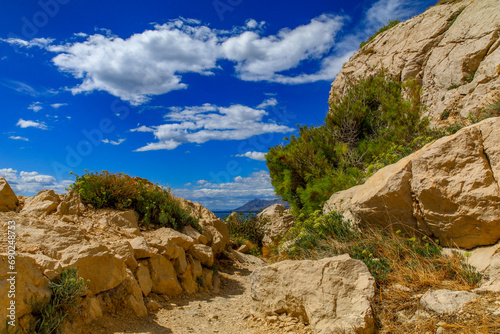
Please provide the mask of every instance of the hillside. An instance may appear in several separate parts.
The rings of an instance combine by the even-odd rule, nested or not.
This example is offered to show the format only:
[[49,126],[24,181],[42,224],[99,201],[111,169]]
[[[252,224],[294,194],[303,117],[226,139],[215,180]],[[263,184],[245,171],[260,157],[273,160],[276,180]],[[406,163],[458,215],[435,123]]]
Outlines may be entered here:
[[391,29],[378,35],[370,42],[365,45],[353,56],[345,64],[333,83],[330,94],[330,103],[342,97],[349,80],[365,74],[370,74],[382,66],[388,68],[390,74],[403,81],[414,78],[422,85],[421,99],[425,106],[430,117],[435,120],[439,120],[445,111],[454,116],[466,118],[497,99],[499,95],[500,79],[500,0],[462,0],[460,1],[441,1],[447,4],[433,6],[423,13],[397,25]]
[[255,198],[242,206],[233,210],[233,211],[240,212],[257,211],[261,211],[266,208],[274,204],[281,204],[288,208],[288,204],[278,199],[272,200],[264,200]]

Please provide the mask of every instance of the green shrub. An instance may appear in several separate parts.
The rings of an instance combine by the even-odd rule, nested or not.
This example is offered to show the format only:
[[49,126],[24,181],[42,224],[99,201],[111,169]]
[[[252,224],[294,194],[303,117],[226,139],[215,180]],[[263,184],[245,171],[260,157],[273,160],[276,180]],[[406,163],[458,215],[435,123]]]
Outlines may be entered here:
[[362,78],[351,83],[341,102],[331,105],[331,112],[326,116],[325,124],[317,127],[300,126],[298,135],[291,136],[287,144],[272,147],[266,156],[267,164],[276,193],[291,205],[292,212],[297,215],[302,212],[307,216],[322,206],[332,193],[349,188],[363,182],[367,176],[366,171],[381,155],[395,146],[404,145],[415,142],[413,149],[418,149],[429,141],[415,141],[418,137],[426,138],[432,135],[427,127],[429,121],[425,118],[421,118],[420,87],[413,81],[402,83],[391,77],[383,70],[373,76]]
[[236,217],[229,216],[226,220],[228,224],[229,233],[232,241],[238,246],[240,246],[249,242],[254,246],[256,246],[254,252],[257,254],[263,245],[262,243],[264,236],[264,229],[266,222],[258,219],[255,214],[247,213],[242,213],[238,212]]
[[99,172],[93,172],[87,173],[81,176],[76,175],[76,181],[69,187],[79,193],[84,202],[92,205],[96,208],[133,209],[139,213],[141,225],[147,225],[151,224],[168,227],[180,230],[186,225],[190,225],[201,231],[198,221],[189,215],[189,213],[182,208],[179,203],[168,190],[164,189],[145,180],[131,177],[122,173],[114,173],[106,171]]
[[366,41],[361,42],[360,47],[361,48],[365,45],[371,41],[379,34],[390,29],[402,21],[398,19],[395,20],[390,20],[378,30],[377,30],[373,36],[372,36]]
[[66,320],[71,319],[77,313],[79,300],[85,293],[87,289],[85,281],[77,275],[77,269],[71,268],[63,271],[58,279],[49,283],[49,287],[51,291],[51,295],[49,299],[40,301],[33,297],[30,303],[33,307],[32,316],[29,329],[29,333],[38,334],[52,334],[63,333],[62,328]]

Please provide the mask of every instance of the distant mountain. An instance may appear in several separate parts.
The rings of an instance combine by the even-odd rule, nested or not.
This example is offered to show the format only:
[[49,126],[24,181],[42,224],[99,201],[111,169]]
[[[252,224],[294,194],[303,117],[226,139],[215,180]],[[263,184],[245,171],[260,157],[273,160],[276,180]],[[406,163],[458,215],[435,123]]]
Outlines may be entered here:
[[280,200],[280,199],[269,200],[265,200],[257,199],[257,198],[248,202],[242,206],[238,208],[233,210],[238,212],[245,211],[260,211],[274,204],[278,204],[278,203],[283,205],[287,208],[289,208],[289,204]]

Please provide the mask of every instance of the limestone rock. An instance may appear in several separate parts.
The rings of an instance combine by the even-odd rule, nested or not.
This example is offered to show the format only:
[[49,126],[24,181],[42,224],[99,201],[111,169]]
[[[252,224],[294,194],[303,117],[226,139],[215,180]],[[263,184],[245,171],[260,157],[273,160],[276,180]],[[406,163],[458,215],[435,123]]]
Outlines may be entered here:
[[128,294],[128,295],[125,299],[126,304],[133,314],[139,317],[146,316],[147,314],[147,310],[143,298],[142,290],[138,283],[130,271],[127,271],[127,276],[121,284]]
[[176,271],[180,274],[184,273],[186,270],[188,266],[187,260],[186,259],[186,255],[184,250],[182,247],[176,246],[178,249],[179,255],[175,258],[174,267]]
[[128,240],[120,240],[120,241],[109,246],[110,249],[115,253],[118,258],[124,261],[128,268],[132,270],[134,270],[138,265],[138,264],[135,258],[134,250]]
[[498,181],[500,176],[500,118],[491,118],[479,123],[465,128],[453,135],[439,139],[395,164],[384,167],[367,180],[364,184],[333,194],[324,207],[324,214],[334,210],[339,211],[356,224],[402,227],[406,226],[437,237],[443,245],[457,246],[470,249],[478,246],[495,244],[500,238],[500,189]]
[[38,265],[42,272],[48,279],[52,280],[59,276],[62,271],[62,267],[59,261],[58,261],[43,254],[25,254],[25,256],[29,257],[35,260],[36,264]]
[[265,231],[264,232],[263,245],[268,246],[274,242],[276,243],[280,241],[281,239],[295,223],[293,216],[289,214],[289,211],[285,209],[284,205],[278,204],[274,204],[264,210],[257,215],[259,219],[264,226]]
[[194,203],[190,201],[185,199],[179,198],[178,200],[182,208],[190,213],[191,216],[196,219],[202,219],[206,220],[217,219],[217,216],[212,212],[208,209],[204,207],[199,203]]
[[214,262],[214,255],[212,249],[208,246],[200,244],[196,244],[191,247],[188,252],[196,259],[200,260],[202,264],[208,267],[212,266]]
[[[48,287],[49,280],[43,276],[42,269],[37,264],[33,258],[19,252],[16,257],[15,270],[10,269],[8,254],[0,254],[0,292],[2,297],[0,299],[0,316],[3,320],[0,324],[0,330],[4,329],[6,319],[12,320],[7,317],[11,312],[7,309],[10,305],[11,300],[15,300],[15,319],[18,319],[32,311],[32,307],[28,303],[32,297],[41,300],[49,297],[51,293]],[[8,298],[11,290],[11,283],[15,282],[15,295],[15,299]],[[9,274],[9,272],[17,272],[16,275]]]
[[103,245],[95,245],[81,246],[77,244],[67,248],[62,255],[60,261],[64,268],[78,268],[78,275],[82,277],[86,280],[90,280],[88,286],[91,293],[96,294],[103,291],[109,290],[119,285],[126,278],[126,267],[124,262],[111,253],[107,247]]
[[16,209],[18,205],[18,200],[14,192],[4,177],[0,177],[0,212],[12,211],[16,210]]
[[149,258],[153,253],[149,246],[148,245],[144,237],[139,237],[129,240],[129,242],[134,252],[136,259]]
[[98,318],[102,317],[103,314],[101,306],[99,300],[95,297],[89,297],[91,298],[86,298],[85,302],[83,306],[87,311],[87,318],[88,316],[87,322],[90,322]]
[[216,218],[217,219],[204,220],[200,220],[200,224],[203,230],[203,234],[207,239],[209,244],[216,255],[223,252],[230,241],[229,230],[226,223],[220,219]]
[[182,287],[187,294],[191,294],[196,292],[198,291],[198,287],[195,279],[193,275],[191,266],[187,268],[187,269],[181,276],[181,283]]
[[213,286],[213,271],[206,268],[203,268],[202,271],[202,287],[210,291],[212,291],[211,290]]
[[138,266],[136,273],[137,280],[144,296],[148,296],[152,289],[152,285],[153,285],[150,275],[150,273],[147,262],[141,262]]
[[177,279],[177,274],[171,262],[167,260],[164,256],[158,255],[152,255],[149,261],[149,268],[153,284],[152,291],[159,294],[176,295],[182,293],[182,288]]
[[433,312],[440,314],[450,314],[454,313],[458,311],[466,304],[473,301],[479,297],[475,294],[470,292],[464,291],[454,291],[443,289],[433,291],[431,290],[424,294],[420,300],[420,303],[424,309],[428,311]]
[[317,261],[285,261],[256,269],[251,276],[251,294],[254,310],[262,314],[284,313],[301,318],[310,324],[315,333],[375,333],[374,321],[371,306],[371,301],[375,294],[375,281],[364,263],[358,260],[352,259],[346,254],[337,257],[327,258]]
[[[431,7],[423,13],[397,25],[391,29],[378,35],[350,58],[345,64],[333,83],[330,95],[330,101],[336,101],[341,97],[350,79],[373,73],[375,68],[386,67],[391,75],[404,81],[412,77],[422,84],[422,100],[432,118],[438,120],[443,111],[458,112],[464,117],[492,102],[497,94],[500,83],[500,43],[498,25],[500,21],[500,3],[496,0],[464,0]],[[449,89],[457,84],[457,88]]]
[[255,256],[249,254],[245,254],[235,250],[230,249],[229,252],[229,257],[235,261],[246,265],[251,269],[253,269],[264,266],[266,263],[261,259]]
[[126,211],[120,212],[115,215],[111,220],[110,223],[117,226],[125,228],[129,228],[138,229],[138,225],[139,217],[138,213],[134,210],[128,210]]
[[185,226],[182,231],[182,233],[187,235],[191,237],[197,243],[205,244],[205,246],[208,242],[207,238],[192,227],[190,226]]
[[57,208],[57,212],[62,215],[81,215],[82,212],[85,211],[85,206],[81,201],[80,197],[78,193],[72,190],[70,190],[62,199]]
[[21,212],[27,214],[32,214],[36,215],[49,214],[52,212],[56,211],[58,206],[61,201],[60,197],[52,190],[43,190],[33,197],[26,200],[25,204]]
[[148,238],[155,238],[159,240],[163,246],[170,244],[174,244],[179,246],[187,250],[194,244],[194,240],[190,237],[173,229],[169,228],[159,228],[159,229],[149,232],[147,235]]

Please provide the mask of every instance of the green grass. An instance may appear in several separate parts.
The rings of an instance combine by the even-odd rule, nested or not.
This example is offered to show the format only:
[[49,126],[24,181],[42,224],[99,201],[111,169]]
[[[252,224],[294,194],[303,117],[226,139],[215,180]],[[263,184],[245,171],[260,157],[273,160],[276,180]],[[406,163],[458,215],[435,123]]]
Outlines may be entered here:
[[100,172],[89,172],[81,176],[76,175],[76,181],[69,187],[77,192],[85,203],[90,204],[95,208],[134,209],[139,213],[141,225],[155,225],[169,227],[179,230],[188,225],[192,226],[199,231],[202,231],[197,220],[190,216],[188,212],[181,208],[179,203],[168,190],[153,184],[146,180],[137,178],[133,178],[122,173],[114,173],[107,171]]
[[49,287],[51,291],[51,297],[47,300],[38,300],[32,297],[31,304],[33,308],[31,321],[28,333],[33,334],[53,334],[64,333],[63,328],[66,321],[72,319],[76,314],[78,310],[78,306],[80,299],[85,293],[87,289],[86,283],[82,278],[77,275],[77,269],[71,268],[63,271],[59,278],[49,283]]
[[[482,277],[474,268],[466,263],[466,259],[457,253],[450,257],[442,255],[442,249],[437,241],[417,232],[411,236],[398,231],[363,228],[359,230],[353,229],[350,221],[346,221],[341,214],[335,212],[322,216],[319,210],[304,221],[299,221],[295,227],[291,229],[281,245],[281,255],[278,259],[288,258],[295,259],[318,259],[347,253],[353,258],[358,259],[364,262],[376,280],[378,285],[387,286],[393,284],[401,284],[418,288],[447,285],[451,288],[470,289],[478,285]],[[292,240],[292,245],[284,246]]]
[[381,33],[390,29],[402,21],[398,19],[394,20],[390,20],[378,30],[366,41],[361,42],[360,47],[361,48],[365,45],[369,43],[371,41],[378,35]]

